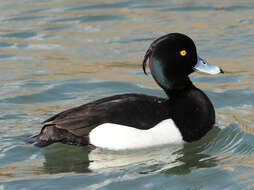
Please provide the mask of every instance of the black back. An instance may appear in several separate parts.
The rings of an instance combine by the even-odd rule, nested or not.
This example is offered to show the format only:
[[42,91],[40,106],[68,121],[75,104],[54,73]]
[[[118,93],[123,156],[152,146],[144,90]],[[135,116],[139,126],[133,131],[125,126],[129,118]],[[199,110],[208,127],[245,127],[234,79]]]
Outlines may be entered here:
[[151,128],[158,123],[163,120],[167,118],[171,118],[171,110],[166,99],[161,98],[157,97],[139,94],[124,94],[122,95],[118,95],[105,98],[62,112],[50,118],[44,122],[44,125],[54,125],[58,128],[64,129],[69,131],[75,135],[80,136],[88,136],[89,132],[96,127],[101,124],[106,123],[111,123],[129,126],[144,130]]

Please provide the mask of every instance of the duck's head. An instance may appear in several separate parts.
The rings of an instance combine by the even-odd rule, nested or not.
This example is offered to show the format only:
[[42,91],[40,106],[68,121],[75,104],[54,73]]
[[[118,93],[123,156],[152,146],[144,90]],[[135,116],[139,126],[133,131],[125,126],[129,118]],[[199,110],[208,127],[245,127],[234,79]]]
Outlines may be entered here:
[[154,41],[150,46],[146,53],[143,63],[143,69],[146,75],[146,69],[145,71],[147,60],[149,59],[150,68],[152,75],[155,80],[163,89],[167,91],[180,89],[184,88],[191,83],[188,77],[188,75],[197,70],[204,73],[214,74],[223,73],[222,69],[216,66],[209,64],[197,55],[196,47],[192,39],[187,36],[183,34],[177,33],[172,33],[161,37]]

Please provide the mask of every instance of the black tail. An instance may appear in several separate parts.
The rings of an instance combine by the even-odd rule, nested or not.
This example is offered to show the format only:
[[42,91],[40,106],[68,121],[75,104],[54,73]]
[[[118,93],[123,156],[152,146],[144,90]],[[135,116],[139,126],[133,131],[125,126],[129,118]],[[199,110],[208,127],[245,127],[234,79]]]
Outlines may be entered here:
[[37,137],[40,135],[35,135],[27,137],[25,141],[27,144],[31,144],[37,147],[42,148],[47,146],[55,142],[49,141],[41,140]]
[[45,125],[42,129],[40,133],[41,134],[31,136],[26,139],[26,143],[32,144],[38,147],[45,147],[49,145],[57,142],[61,142],[65,144],[80,145],[85,146],[89,145],[89,138],[86,136],[77,136],[68,131],[64,129],[58,128],[54,125]]

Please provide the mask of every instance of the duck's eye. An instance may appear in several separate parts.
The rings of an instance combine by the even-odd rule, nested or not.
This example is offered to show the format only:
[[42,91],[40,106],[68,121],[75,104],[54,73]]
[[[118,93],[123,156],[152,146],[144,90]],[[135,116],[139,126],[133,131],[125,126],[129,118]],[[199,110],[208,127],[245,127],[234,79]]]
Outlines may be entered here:
[[180,50],[180,55],[183,56],[185,56],[187,54],[186,50],[182,50],[181,52]]

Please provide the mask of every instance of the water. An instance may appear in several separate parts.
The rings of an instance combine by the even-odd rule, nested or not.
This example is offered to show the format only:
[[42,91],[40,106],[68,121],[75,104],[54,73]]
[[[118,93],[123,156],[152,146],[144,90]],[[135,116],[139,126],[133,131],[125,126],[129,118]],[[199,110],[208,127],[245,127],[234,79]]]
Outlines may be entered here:
[[[138,1],[132,0],[122,1],[40,0],[1,1],[0,6],[0,122],[0,189],[76,189],[80,190],[109,189],[157,189],[188,189],[192,190],[211,189],[254,189],[254,73],[254,28],[254,2],[250,0],[238,1],[234,0],[214,1],[183,0],[179,1]],[[204,90],[214,104],[217,116],[216,127],[199,141],[181,146],[166,146],[143,150],[114,152],[105,150],[88,152],[87,148],[56,144],[44,149],[39,149],[25,144],[24,140],[26,136],[39,132],[41,122],[56,113],[109,95],[131,92],[143,93],[160,96],[165,96],[152,79],[143,74],[141,64],[145,51],[155,38],[170,32],[179,32],[187,34],[195,40],[200,56],[226,70],[225,74],[213,77],[194,73],[191,77],[196,85]]]

